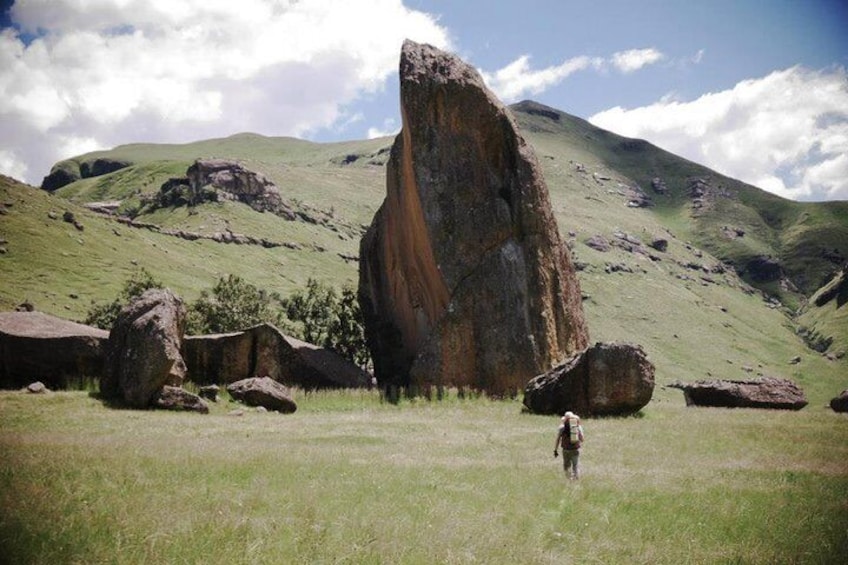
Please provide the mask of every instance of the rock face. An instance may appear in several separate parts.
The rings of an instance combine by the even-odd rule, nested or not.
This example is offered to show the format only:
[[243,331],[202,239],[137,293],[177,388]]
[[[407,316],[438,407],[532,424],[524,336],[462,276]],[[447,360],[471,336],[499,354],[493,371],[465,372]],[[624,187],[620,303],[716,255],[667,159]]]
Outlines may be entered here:
[[63,389],[78,383],[82,377],[101,378],[103,371],[103,360],[105,345],[109,335],[106,331],[54,317],[40,312],[0,312],[0,389],[18,389],[36,380],[41,382],[51,389]]
[[275,327],[269,324],[263,324],[240,332],[200,336],[187,336],[183,344],[183,356],[188,368],[188,378],[198,384],[215,384],[224,385],[250,377],[267,376],[278,382],[307,389],[364,387],[370,384],[370,375],[334,352],[284,335]]
[[186,174],[189,183],[195,191],[200,191],[203,187],[210,186],[229,195],[234,199],[247,204],[257,211],[269,211],[273,213],[278,213],[285,207],[277,186],[261,174],[244,168],[241,164],[235,161],[220,159],[199,159],[187,169]]
[[234,382],[227,386],[227,390],[233,398],[250,406],[259,406],[283,413],[294,413],[297,408],[296,403],[292,400],[286,387],[269,377],[251,378]]
[[674,383],[669,386],[683,390],[687,406],[703,406],[783,409],[800,410],[808,404],[804,391],[790,380],[770,377],[765,377],[758,380],[723,380],[697,381],[693,383]]
[[831,399],[830,404],[831,409],[836,412],[848,412],[848,388],[840,393],[840,395]]
[[186,368],[180,352],[185,326],[186,310],[182,301],[167,289],[149,289],[122,309],[110,333],[106,348],[106,367],[100,388],[104,397],[118,401],[135,408],[144,408],[149,406],[158,392],[166,385],[181,386],[186,374]]
[[578,283],[567,247],[561,241],[540,168],[530,147],[523,140],[509,111],[488,91],[478,73],[459,59],[430,46],[404,42],[400,63],[402,130],[395,140],[387,168],[387,196],[361,243],[359,295],[378,382],[383,386],[456,385],[500,395],[518,392],[530,378],[586,346],[588,340]]
[[603,343],[599,342],[546,373],[533,378],[525,387],[523,403],[529,411],[538,414],[563,414],[567,409],[580,414],[595,415],[626,415],[636,413],[651,401],[655,383],[655,368],[639,345],[620,343]]

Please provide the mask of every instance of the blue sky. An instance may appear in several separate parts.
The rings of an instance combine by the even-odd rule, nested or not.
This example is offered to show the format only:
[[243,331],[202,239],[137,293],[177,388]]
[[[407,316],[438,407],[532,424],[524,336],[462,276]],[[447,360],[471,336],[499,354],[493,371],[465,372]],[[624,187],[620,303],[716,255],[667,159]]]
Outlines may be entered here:
[[401,41],[407,37],[453,51],[478,68],[490,86],[506,103],[531,98],[625,135],[644,138],[664,148],[788,198],[804,200],[848,199],[848,2],[842,0],[562,1],[324,0],[22,0],[4,3],[0,51],[0,171],[38,185],[57,159],[135,141],[183,142],[246,131],[330,141],[393,133],[400,127],[396,68]]

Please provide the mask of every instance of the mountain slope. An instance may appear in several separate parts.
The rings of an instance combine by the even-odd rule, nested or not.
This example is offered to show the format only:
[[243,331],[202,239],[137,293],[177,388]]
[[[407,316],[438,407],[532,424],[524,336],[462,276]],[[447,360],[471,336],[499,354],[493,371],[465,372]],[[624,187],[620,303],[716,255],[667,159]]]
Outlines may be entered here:
[[[806,389],[813,406],[821,405],[847,386],[844,359],[833,361],[806,347],[783,306],[772,295],[793,308],[816,290],[848,250],[848,214],[844,203],[804,204],[786,201],[661,150],[644,141],[622,138],[552,108],[525,102],[512,107],[517,120],[541,163],[561,232],[575,253],[591,340],[624,340],[642,343],[657,366],[659,383],[700,378],[746,378],[762,374],[794,378]],[[0,260],[0,307],[8,310],[27,298],[43,311],[81,320],[93,300],[112,300],[126,278],[141,266],[190,301],[224,274],[234,273],[267,290],[287,294],[312,276],[335,285],[356,282],[359,238],[385,195],[385,157],[392,138],[329,144],[242,134],[226,138],[176,146],[135,144],[72,159],[78,165],[101,159],[123,160],[129,166],[68,184],[51,194],[4,179],[0,184],[0,202],[11,202],[0,220],[0,238],[8,240]],[[142,201],[170,177],[182,175],[195,158],[232,158],[273,180],[286,202],[322,222],[291,221],[230,201],[145,211]],[[158,231],[125,225],[82,207],[86,202],[122,199],[121,209],[138,215],[136,221],[162,227]],[[186,231],[210,238],[225,231],[287,245],[270,248],[222,243],[209,239],[185,240],[170,234]],[[836,321],[830,354],[846,349],[848,328],[841,328],[835,311],[820,314]],[[85,228],[82,233],[61,217],[70,210]],[[679,398],[679,392],[658,390],[657,401]],[[759,281],[761,271],[777,278]],[[769,292],[766,298],[752,284]],[[654,206],[638,207],[649,199]],[[797,355],[801,363],[788,364]]]

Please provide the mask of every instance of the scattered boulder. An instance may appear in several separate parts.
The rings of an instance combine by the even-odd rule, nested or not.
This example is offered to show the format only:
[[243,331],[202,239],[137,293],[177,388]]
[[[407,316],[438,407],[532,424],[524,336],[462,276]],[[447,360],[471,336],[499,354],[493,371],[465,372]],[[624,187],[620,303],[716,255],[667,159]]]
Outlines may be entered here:
[[240,332],[186,337],[183,344],[183,356],[188,368],[188,377],[194,382],[201,385],[212,384],[224,385],[250,377],[267,376],[281,383],[306,389],[367,387],[370,383],[371,376],[351,362],[331,350],[319,347],[284,335],[274,325],[262,324]]
[[34,394],[43,394],[49,392],[46,386],[40,381],[36,381],[28,385],[25,390],[29,393]]
[[651,187],[656,193],[664,195],[668,193],[668,189],[663,179],[659,177],[654,177],[651,181]]
[[209,412],[209,408],[205,401],[198,396],[179,387],[170,386],[166,385],[157,393],[153,396],[152,406],[156,408],[178,411],[191,411],[206,414]]
[[655,384],[655,369],[640,345],[614,342],[610,343],[599,342],[572,357],[564,363],[533,379],[525,386],[523,404],[530,412],[540,414],[562,414],[567,410],[588,415],[626,415],[636,413],[650,402]]
[[105,346],[109,333],[101,329],[73,322],[39,312],[25,311],[0,312],[0,388],[17,390],[37,380],[51,389],[63,389],[78,385],[85,378],[100,378],[103,373],[103,363]]
[[212,385],[201,386],[199,389],[198,394],[201,398],[212,401],[217,403],[219,399],[220,386],[214,384]]
[[690,383],[675,382],[668,386],[683,390],[687,406],[702,406],[744,408],[758,408],[799,410],[809,404],[802,389],[795,383],[787,379],[768,377],[754,380],[701,380]]
[[578,281],[567,246],[561,240],[541,170],[531,148],[520,135],[513,116],[487,88],[478,72],[458,58],[433,47],[408,41],[403,44],[399,68],[403,128],[395,139],[387,169],[387,196],[361,242],[359,296],[365,319],[366,336],[374,359],[375,375],[381,386],[423,389],[432,385],[466,387],[497,396],[515,394],[530,379],[588,343]]
[[134,408],[144,408],[149,406],[158,392],[166,385],[181,386],[186,374],[186,367],[180,352],[186,321],[186,310],[182,300],[167,289],[151,289],[134,299],[121,310],[110,333],[106,348],[106,365],[100,388],[104,398],[118,401]]
[[848,411],[848,389],[841,391],[839,396],[833,398],[830,402],[830,406],[833,411],[843,413]]
[[656,250],[660,252],[666,252],[668,247],[668,240],[664,238],[654,238],[649,245],[651,247]]
[[290,395],[287,388],[268,376],[259,378],[250,378],[237,381],[227,386],[227,390],[234,399],[250,406],[261,406],[267,409],[284,413],[294,413],[298,407]]
[[601,252],[608,252],[611,248],[609,241],[605,237],[601,235],[593,235],[585,240],[586,246]]

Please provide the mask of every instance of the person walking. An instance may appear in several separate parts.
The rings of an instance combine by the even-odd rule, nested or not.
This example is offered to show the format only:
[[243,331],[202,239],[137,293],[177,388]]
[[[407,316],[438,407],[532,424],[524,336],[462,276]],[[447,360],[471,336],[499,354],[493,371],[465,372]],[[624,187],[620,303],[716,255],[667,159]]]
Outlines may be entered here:
[[568,410],[561,419],[561,423],[558,429],[554,452],[554,458],[559,456],[558,450],[561,445],[563,452],[563,464],[565,472],[571,480],[575,480],[579,478],[579,457],[584,435],[579,416]]

